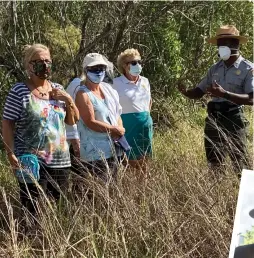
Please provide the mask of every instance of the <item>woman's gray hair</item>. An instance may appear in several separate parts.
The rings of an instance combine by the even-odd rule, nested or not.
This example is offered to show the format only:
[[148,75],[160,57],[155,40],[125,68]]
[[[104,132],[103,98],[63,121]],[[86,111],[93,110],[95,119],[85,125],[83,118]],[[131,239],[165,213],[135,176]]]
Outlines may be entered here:
[[23,51],[23,64],[25,69],[27,70],[29,63],[32,59],[34,55],[38,52],[43,51],[48,51],[50,54],[49,48],[46,46],[42,44],[35,44],[31,45],[25,45]]

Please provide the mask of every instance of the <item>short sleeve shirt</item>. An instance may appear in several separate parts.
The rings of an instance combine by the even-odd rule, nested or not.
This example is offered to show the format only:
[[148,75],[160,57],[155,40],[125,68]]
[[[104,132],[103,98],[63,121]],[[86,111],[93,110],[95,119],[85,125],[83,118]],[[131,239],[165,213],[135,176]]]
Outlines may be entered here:
[[78,91],[78,89],[82,80],[80,80],[82,79],[78,77],[76,78],[75,78],[71,81],[66,90],[67,93],[71,96],[73,100],[75,100],[75,96]]
[[[240,55],[236,62],[229,67],[228,68],[222,60],[212,66],[209,70],[205,78],[201,81],[197,87],[201,89],[204,93],[206,90],[215,81],[220,85],[221,85],[224,90],[234,93],[239,94],[248,94],[253,92],[254,84],[253,70],[254,64],[249,61],[245,59]],[[212,101],[217,102],[227,101],[222,98],[215,97]]]
[[[63,101],[51,100],[44,100],[35,96],[24,83],[16,83],[11,89],[7,97],[4,108],[3,119],[15,121],[14,144],[14,151],[17,156],[27,153],[33,153],[37,155],[42,163],[48,167],[57,168],[70,167],[70,156],[66,139],[65,121],[66,111],[65,104]],[[64,89],[61,85],[51,82],[52,88]]]
[[113,79],[113,88],[118,92],[119,96],[120,103],[122,107],[122,112],[123,114],[132,113],[137,113],[147,111],[149,112],[150,103],[151,99],[150,84],[147,78],[140,76],[139,77],[138,81],[135,83],[130,81],[123,75],[121,76]]
[[[80,86],[81,80],[82,82],[81,78],[77,77],[71,81],[66,90],[66,91],[72,98],[75,103],[75,97],[77,93]],[[67,138],[68,140],[73,139],[79,139],[79,136],[77,128],[77,124],[71,125],[67,125],[66,123],[66,130]]]

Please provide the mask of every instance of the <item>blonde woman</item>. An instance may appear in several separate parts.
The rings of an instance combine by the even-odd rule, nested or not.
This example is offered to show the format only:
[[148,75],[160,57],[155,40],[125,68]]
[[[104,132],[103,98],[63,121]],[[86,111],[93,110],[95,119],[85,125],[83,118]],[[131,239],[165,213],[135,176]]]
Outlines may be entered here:
[[153,122],[150,115],[151,107],[151,98],[150,85],[148,79],[140,75],[142,68],[142,62],[140,53],[135,49],[127,49],[119,55],[117,59],[117,65],[119,70],[122,75],[113,80],[113,88],[118,92],[121,106],[122,106],[122,116],[123,126],[126,131],[125,136],[132,149],[129,154],[129,162],[131,166],[138,167],[143,166],[146,159],[152,155],[152,146]]
[[[17,83],[11,88],[5,103],[2,124],[2,129],[3,137],[8,158],[11,165],[15,172],[20,168],[20,157],[27,155],[33,155],[38,158],[39,166],[40,164],[38,182],[47,193],[56,200],[60,197],[59,187],[64,186],[67,179],[68,170],[70,166],[70,156],[66,139],[65,124],[73,125],[79,118],[79,113],[70,95],[64,91],[62,86],[49,80],[51,70],[52,62],[49,49],[45,46],[40,44],[27,45],[24,50],[24,67],[28,77],[26,81]],[[32,213],[36,212],[33,201],[38,195],[38,191],[36,186],[33,182],[25,183],[19,177],[20,196],[22,204]]]
[[[76,124],[72,126],[67,125],[66,128],[67,135],[67,139],[71,145],[70,148],[71,157],[73,157],[73,153],[76,158],[73,159],[72,158],[72,163],[75,164],[75,160],[80,157],[80,145],[79,134],[77,129],[77,125]],[[68,86],[66,90],[74,100],[79,88],[83,83],[84,80],[85,82],[85,74],[83,66],[79,70],[80,76],[73,79]],[[102,57],[107,65],[105,69],[105,76],[102,83],[106,83],[111,84],[113,83],[114,73],[114,68],[113,63],[109,62],[107,58],[106,57],[102,55]],[[80,171],[79,167],[78,165],[78,169],[75,169],[73,165],[72,167],[74,171]]]
[[85,56],[83,63],[83,67],[86,79],[84,80],[74,96],[75,101],[80,113],[80,119],[77,125],[78,134],[80,135],[80,155],[81,167],[77,169],[80,173],[85,175],[87,171],[91,174],[102,179],[104,182],[110,182],[112,178],[116,177],[119,161],[122,160],[123,151],[114,145],[114,140],[123,136],[125,131],[122,125],[121,114],[122,109],[119,102],[119,98],[117,92],[108,84],[103,82],[108,64],[100,53],[90,53]]

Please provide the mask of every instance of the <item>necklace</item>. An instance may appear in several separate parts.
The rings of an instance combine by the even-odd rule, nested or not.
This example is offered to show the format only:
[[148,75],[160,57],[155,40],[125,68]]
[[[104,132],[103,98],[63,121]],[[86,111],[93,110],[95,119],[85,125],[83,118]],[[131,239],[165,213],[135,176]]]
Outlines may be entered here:
[[[48,95],[49,85],[47,82],[47,89],[44,91],[42,91],[37,88],[36,89],[42,97],[47,96]],[[42,87],[41,85],[40,87]]]

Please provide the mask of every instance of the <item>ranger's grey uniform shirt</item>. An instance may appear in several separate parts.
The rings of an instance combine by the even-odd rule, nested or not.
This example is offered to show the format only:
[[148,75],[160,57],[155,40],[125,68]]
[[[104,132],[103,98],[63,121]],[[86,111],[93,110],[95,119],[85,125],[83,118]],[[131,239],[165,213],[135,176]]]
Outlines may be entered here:
[[[225,90],[233,93],[240,94],[248,94],[252,92],[254,87],[253,70],[254,64],[240,56],[230,67],[226,66],[223,60],[219,61],[210,68],[205,78],[201,81],[197,87],[201,89],[204,93],[206,90],[215,81]],[[229,101],[219,97],[214,97],[211,101],[216,102]]]

